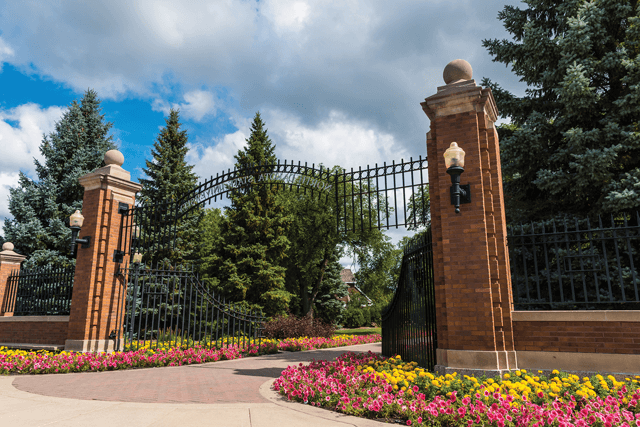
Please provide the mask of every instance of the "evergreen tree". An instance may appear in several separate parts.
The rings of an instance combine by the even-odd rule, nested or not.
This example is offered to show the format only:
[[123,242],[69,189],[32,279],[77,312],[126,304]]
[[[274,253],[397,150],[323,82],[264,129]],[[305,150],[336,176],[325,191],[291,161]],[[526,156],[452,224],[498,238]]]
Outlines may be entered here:
[[288,310],[292,295],[285,288],[285,269],[282,265],[290,243],[286,234],[292,220],[276,197],[277,184],[269,182],[257,171],[250,171],[256,165],[272,164],[276,162],[275,146],[269,138],[259,113],[255,114],[251,134],[246,147],[236,154],[236,169],[248,171],[250,180],[261,183],[234,189],[230,194],[231,206],[225,209],[225,216],[221,227],[224,244],[220,252],[212,257],[211,261],[214,265],[208,274],[218,277],[221,289],[228,298],[235,301],[243,301],[263,307],[268,316],[284,313]]
[[18,187],[10,189],[9,210],[14,218],[5,220],[4,227],[4,239],[14,244],[16,251],[29,257],[23,266],[28,268],[53,263],[64,266],[76,262],[69,256],[69,248],[71,233],[68,227],[68,217],[76,210],[81,210],[84,191],[79,183],[78,178],[104,165],[103,160],[105,152],[116,148],[111,136],[106,136],[113,123],[105,122],[101,113],[100,102],[95,91],[88,89],[79,103],[75,99],[55,127],[55,131],[44,137],[39,148],[45,162],[35,161],[37,180],[32,180],[20,171]]
[[509,220],[543,219],[560,214],[588,214],[640,208],[640,4],[634,0],[526,0],[526,9],[506,5],[498,16],[514,40],[483,40],[495,61],[508,64],[528,87],[525,96],[517,97],[486,78],[482,84],[492,88],[501,116],[510,118],[511,123],[500,128],[505,198]]
[[171,109],[169,116],[165,121],[166,125],[160,132],[154,144],[151,153],[154,159],[146,161],[146,167],[143,171],[149,179],[139,179],[142,185],[141,198],[145,205],[176,201],[194,188],[197,182],[197,177],[193,172],[193,165],[188,165],[185,159],[188,152],[188,136],[186,130],[180,130],[181,124],[179,120],[179,110]]
[[[166,125],[160,132],[151,151],[153,157],[151,161],[147,160],[144,172],[149,179],[139,179],[143,186],[140,199],[147,210],[166,209],[165,215],[150,215],[142,225],[143,240],[150,247],[146,249],[160,248],[158,250],[147,251],[146,261],[157,262],[162,260],[173,265],[192,260],[199,238],[199,223],[202,210],[191,206],[178,203],[186,194],[194,189],[197,183],[197,177],[193,171],[193,166],[186,163],[188,136],[186,130],[180,130],[179,111],[171,109],[169,116],[165,121]],[[169,239],[173,240],[171,247],[157,245],[160,236],[168,232]],[[180,219],[174,223],[176,215]]]
[[348,295],[348,286],[342,282],[340,274],[343,266],[339,263],[340,252],[336,246],[327,264],[313,307],[314,316],[327,323],[335,323],[340,321],[343,312],[345,308],[343,302],[337,298],[342,298]]

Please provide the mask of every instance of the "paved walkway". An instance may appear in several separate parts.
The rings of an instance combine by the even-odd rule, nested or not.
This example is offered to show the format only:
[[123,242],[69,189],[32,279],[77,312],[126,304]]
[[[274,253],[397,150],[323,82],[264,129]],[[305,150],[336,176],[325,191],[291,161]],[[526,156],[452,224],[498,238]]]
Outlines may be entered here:
[[185,366],[91,373],[20,376],[0,376],[0,426],[94,426],[133,425],[137,427],[186,425],[234,427],[239,426],[255,427],[262,426],[341,426],[382,427],[381,422],[343,415],[323,409],[288,401],[270,389],[272,382],[286,366],[320,359],[331,360],[347,351],[362,352],[381,352],[381,344],[372,344],[292,353],[288,352],[258,357]]

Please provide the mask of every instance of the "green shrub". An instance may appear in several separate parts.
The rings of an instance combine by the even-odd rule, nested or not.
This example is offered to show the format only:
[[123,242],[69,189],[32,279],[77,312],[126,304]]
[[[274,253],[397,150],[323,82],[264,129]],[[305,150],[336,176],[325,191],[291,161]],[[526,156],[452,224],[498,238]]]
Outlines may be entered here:
[[342,320],[343,326],[349,328],[355,328],[360,327],[365,325],[365,318],[363,314],[363,309],[360,307],[356,307],[350,304],[343,313]]

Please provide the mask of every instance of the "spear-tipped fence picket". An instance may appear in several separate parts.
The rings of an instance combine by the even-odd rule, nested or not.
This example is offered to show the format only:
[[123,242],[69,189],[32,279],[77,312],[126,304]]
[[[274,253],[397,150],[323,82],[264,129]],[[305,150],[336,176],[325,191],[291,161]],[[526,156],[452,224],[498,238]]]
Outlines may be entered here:
[[192,268],[176,267],[159,263],[153,268],[141,264],[133,263],[122,272],[125,277],[124,307],[118,323],[124,327],[115,329],[117,333],[115,337],[117,350],[135,350],[145,347],[173,347],[177,346],[192,347],[219,348],[233,346],[246,349],[252,344],[258,351],[263,344],[263,324],[266,320],[261,310],[252,310],[219,298],[201,283]]
[[12,312],[14,316],[55,315],[69,315],[72,295],[75,267],[73,265],[66,267],[47,266],[33,269],[22,269],[13,271],[8,280],[8,287],[6,291],[7,297],[3,304],[3,312]]
[[568,219],[526,224],[508,228],[508,240],[514,301],[516,310],[579,309],[640,310],[639,286],[640,280],[640,212],[611,215],[607,218],[598,217],[595,225],[588,219]]

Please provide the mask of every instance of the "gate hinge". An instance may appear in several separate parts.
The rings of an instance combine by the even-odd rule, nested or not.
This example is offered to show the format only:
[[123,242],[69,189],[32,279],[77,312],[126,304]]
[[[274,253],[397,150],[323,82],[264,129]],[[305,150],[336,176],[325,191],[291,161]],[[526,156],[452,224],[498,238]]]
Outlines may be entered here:
[[116,249],[115,251],[114,249],[113,261],[117,263],[123,263],[124,251]]

